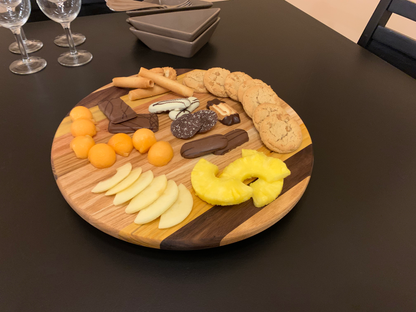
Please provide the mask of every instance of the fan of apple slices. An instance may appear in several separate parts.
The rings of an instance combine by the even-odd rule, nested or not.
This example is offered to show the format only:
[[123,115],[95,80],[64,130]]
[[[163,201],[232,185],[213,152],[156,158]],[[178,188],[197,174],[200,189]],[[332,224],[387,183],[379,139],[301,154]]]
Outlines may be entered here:
[[151,169],[143,173],[141,168],[132,169],[131,163],[128,163],[116,169],[117,171],[113,176],[106,180],[98,183],[92,190],[93,193],[104,193],[108,196],[115,195],[113,202],[114,205],[120,205],[130,201],[125,210],[125,212],[130,214],[138,212],[134,222],[137,224],[144,224],[152,221],[160,217],[159,226],[160,229],[170,228],[182,222],[191,212],[193,205],[193,197],[187,188],[182,184],[177,185],[173,180],[168,180],[164,174],[155,178]]

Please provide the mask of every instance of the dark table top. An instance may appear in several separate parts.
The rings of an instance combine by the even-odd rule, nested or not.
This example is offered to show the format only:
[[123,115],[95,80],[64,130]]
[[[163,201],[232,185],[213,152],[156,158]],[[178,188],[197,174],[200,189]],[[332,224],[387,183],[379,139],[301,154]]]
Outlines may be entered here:
[[[46,69],[34,75],[18,76],[9,72],[8,65],[19,57],[6,50],[13,37],[9,30],[0,29],[0,72],[1,115],[0,192],[0,303],[2,311],[416,311],[416,261],[416,129],[416,81],[282,0],[241,0],[215,3],[221,10],[221,21],[210,42],[192,58],[188,59],[151,51],[129,32],[125,13],[78,17],[72,24],[73,31],[85,34],[88,40],[81,47],[93,53],[94,60],[81,68],[66,68],[59,65],[56,58],[65,50],[54,46],[52,39],[63,31],[59,25],[51,21],[29,23],[24,27],[28,37],[42,40],[46,46],[36,54],[49,61]],[[77,215],[64,200],[53,178],[50,162],[50,150],[55,131],[63,118],[77,102],[115,77],[135,74],[141,66],[148,68],[159,66],[206,69],[217,66],[245,72],[268,83],[300,115],[310,132],[314,144],[315,162],[311,181],[302,199],[286,217],[260,234],[235,244],[213,249],[187,252],[155,250],[123,242],[94,228]]]

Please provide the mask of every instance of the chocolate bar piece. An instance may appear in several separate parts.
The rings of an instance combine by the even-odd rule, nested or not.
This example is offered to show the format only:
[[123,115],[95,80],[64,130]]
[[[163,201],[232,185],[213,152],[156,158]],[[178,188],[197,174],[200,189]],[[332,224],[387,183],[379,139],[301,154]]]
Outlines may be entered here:
[[133,133],[137,130],[143,128],[147,128],[156,133],[159,129],[159,125],[158,116],[155,114],[136,114],[136,118],[119,123],[114,123],[110,121],[108,127],[108,131],[111,133]]
[[196,158],[205,155],[209,154],[219,149],[222,149],[226,147],[228,143],[228,139],[224,135],[218,134],[213,134],[215,135],[208,136],[204,138],[196,140],[183,144],[180,151],[183,158],[189,159]]
[[227,139],[228,143],[226,147],[217,150],[212,153],[215,155],[223,155],[235,148],[249,141],[248,133],[245,130],[241,129],[236,129],[229,132],[224,135]]
[[109,120],[113,123],[120,123],[135,118],[137,115],[135,111],[128,105],[124,101],[119,98],[114,98],[116,99],[107,100],[99,102],[98,105],[99,108]]
[[207,102],[207,108],[213,111],[217,114],[218,120],[219,121],[223,124],[229,126],[238,123],[240,123],[240,118],[238,112],[230,106],[223,101],[218,99],[214,99],[212,100]]

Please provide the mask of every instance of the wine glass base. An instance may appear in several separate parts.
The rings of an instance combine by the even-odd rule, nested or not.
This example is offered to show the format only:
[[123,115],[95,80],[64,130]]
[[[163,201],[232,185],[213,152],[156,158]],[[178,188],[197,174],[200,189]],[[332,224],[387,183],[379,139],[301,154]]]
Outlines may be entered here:
[[[28,39],[24,41],[26,48],[26,52],[28,53],[32,53],[38,51],[43,47],[43,43],[41,41],[37,40],[28,40]],[[21,54],[20,51],[19,47],[16,41],[9,45],[9,51],[15,54]]]
[[11,63],[12,64],[8,67],[12,72],[16,74],[23,75],[32,74],[40,71],[46,67],[47,63],[45,60],[39,57],[30,57],[25,61],[21,60],[17,60]]
[[[59,46],[60,47],[69,47],[68,41],[66,36],[67,35],[63,34],[56,37],[55,37],[54,41],[55,45]],[[79,46],[80,45],[86,41],[86,37],[83,35],[79,33],[72,34],[75,46]]]
[[91,53],[87,51],[83,50],[79,50],[78,49],[77,54],[72,54],[68,52],[61,54],[59,58],[58,57],[58,61],[61,65],[69,67],[75,67],[84,65],[88,63],[92,60],[93,57]]

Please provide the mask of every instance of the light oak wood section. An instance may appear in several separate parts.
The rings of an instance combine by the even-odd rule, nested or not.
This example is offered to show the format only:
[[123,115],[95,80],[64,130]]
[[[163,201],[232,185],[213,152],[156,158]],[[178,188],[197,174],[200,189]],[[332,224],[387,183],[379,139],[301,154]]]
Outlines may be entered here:
[[[254,207],[251,200],[240,206],[226,207],[212,206],[199,199],[195,194],[191,186],[190,173],[199,159],[183,159],[180,154],[180,148],[186,141],[175,138],[171,133],[170,128],[171,121],[167,114],[159,114],[159,131],[155,133],[157,140],[167,141],[173,146],[174,156],[171,162],[163,167],[155,167],[148,163],[146,154],[141,154],[135,150],[127,157],[117,156],[117,161],[112,167],[104,169],[96,169],[88,161],[77,159],[68,146],[73,138],[70,132],[70,118],[65,117],[56,132],[52,146],[51,157],[52,168],[59,189],[70,206],[86,221],[103,232],[125,241],[147,247],[169,249],[199,249],[215,247],[237,241],[253,235],[275,223],[283,216],[281,212],[272,214],[272,220],[265,220],[256,214],[264,210]],[[136,214],[126,214],[124,211],[128,203],[118,206],[112,204],[114,197],[90,192],[97,183],[113,176],[117,168],[131,161],[133,168],[141,167],[143,171],[152,170],[155,176],[166,174],[167,178],[174,180],[177,184],[182,183],[190,190],[194,200],[192,213],[181,223],[169,229],[158,229],[158,219],[147,224],[141,225],[133,224]],[[303,142],[298,151],[288,154],[271,153],[262,143],[251,119],[247,117],[240,103],[227,98],[222,99],[240,114],[241,123],[229,127],[219,123],[208,133],[196,135],[193,139],[197,139],[214,134],[224,134],[234,129],[246,129],[250,141],[222,156],[208,155],[203,157],[218,166],[220,171],[230,163],[241,157],[241,148],[254,149],[285,161],[292,173],[285,181],[283,195],[266,207],[269,211],[281,210],[287,213],[300,198],[308,185],[305,178],[310,176],[313,164],[312,142],[306,127],[293,109],[285,103],[283,108],[300,124],[303,135]],[[107,143],[112,134],[107,131],[108,120],[96,105],[101,101],[119,97],[129,105],[138,113],[148,113],[148,106],[155,101],[178,98],[177,94],[168,93],[137,101],[128,101],[128,89],[115,88],[110,84],[92,93],[78,103],[89,108],[93,114],[98,131],[94,139],[98,143]],[[195,93],[201,104],[198,110],[206,108],[207,101],[216,98],[212,95]],[[247,223],[252,217],[254,222]],[[211,224],[209,220],[217,220]]]

